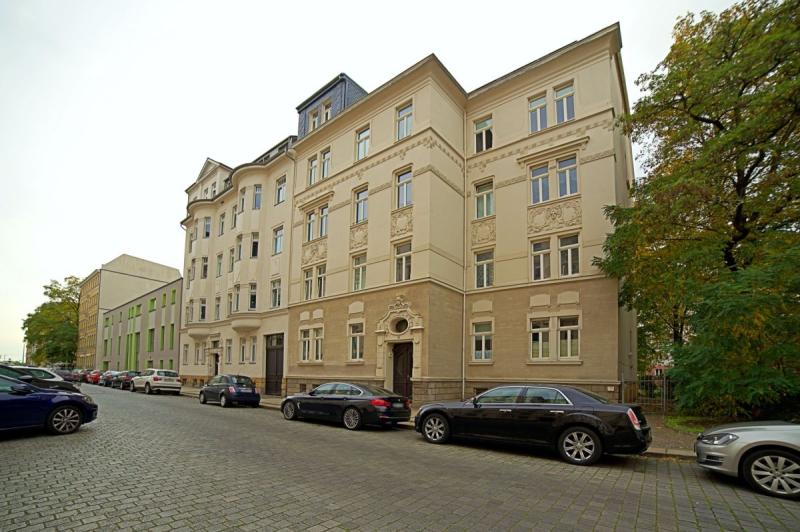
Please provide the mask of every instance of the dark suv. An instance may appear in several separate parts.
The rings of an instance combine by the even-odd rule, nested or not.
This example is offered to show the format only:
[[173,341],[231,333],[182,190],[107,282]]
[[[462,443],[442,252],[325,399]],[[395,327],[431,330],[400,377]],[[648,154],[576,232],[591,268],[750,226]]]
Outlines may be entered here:
[[0,374],[7,377],[31,384],[39,388],[50,389],[58,389],[73,392],[80,393],[80,391],[73,383],[65,381],[58,381],[42,379],[29,372],[24,368],[13,368],[6,365],[0,364]]

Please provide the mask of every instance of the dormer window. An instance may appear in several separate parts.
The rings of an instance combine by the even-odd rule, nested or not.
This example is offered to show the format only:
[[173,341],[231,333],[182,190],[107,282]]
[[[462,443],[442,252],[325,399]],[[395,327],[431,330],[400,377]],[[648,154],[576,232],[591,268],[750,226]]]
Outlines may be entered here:
[[313,131],[319,127],[320,123],[320,116],[319,111],[316,110],[310,113],[310,130]]
[[332,113],[332,107],[331,103],[326,103],[323,107],[322,122],[325,123],[331,119]]

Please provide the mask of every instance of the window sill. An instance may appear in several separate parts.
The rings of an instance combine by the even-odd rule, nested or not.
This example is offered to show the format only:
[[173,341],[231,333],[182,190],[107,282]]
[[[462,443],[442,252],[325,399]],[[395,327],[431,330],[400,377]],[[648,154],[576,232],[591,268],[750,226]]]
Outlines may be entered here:
[[364,365],[365,363],[366,362],[362,359],[360,360],[350,360],[346,361],[346,365]]
[[489,360],[470,360],[467,365],[486,366],[495,364],[493,359]]
[[400,207],[394,208],[391,212],[392,215],[401,212],[405,210],[409,210],[413,209],[413,203]]
[[572,194],[551,198],[546,200],[535,203],[528,203],[528,209],[543,206],[548,206],[552,204],[557,203],[561,201],[566,201],[571,199],[580,198],[582,193],[577,192]]
[[569,360],[561,359],[563,360],[553,359],[548,359],[544,360],[529,360],[525,363],[528,365],[582,365],[582,360]]
[[350,227],[353,228],[366,225],[368,224],[368,219],[364,219],[364,220],[353,222]]
[[486,221],[489,220],[493,220],[496,218],[496,214],[492,214],[490,215],[484,216],[479,218],[477,217],[472,220],[473,223]]
[[315,366],[313,365],[321,366],[323,365],[323,361],[299,361],[298,363],[299,365],[308,366]]

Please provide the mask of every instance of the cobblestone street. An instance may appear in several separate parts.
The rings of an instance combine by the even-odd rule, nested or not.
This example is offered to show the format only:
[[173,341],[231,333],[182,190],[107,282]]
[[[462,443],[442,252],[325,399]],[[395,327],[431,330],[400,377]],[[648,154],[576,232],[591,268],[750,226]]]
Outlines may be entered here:
[[460,442],[443,446],[428,445],[414,431],[367,429],[355,433],[333,425],[284,421],[279,412],[246,408],[224,409],[184,397],[143,395],[83,385],[100,405],[99,419],[73,435],[56,437],[35,433],[0,435],[0,530],[320,530],[569,530],[679,530],[798,529],[800,504],[755,494],[736,481],[709,475],[687,461],[632,457],[607,457],[596,467],[570,467],[550,454],[525,448]]

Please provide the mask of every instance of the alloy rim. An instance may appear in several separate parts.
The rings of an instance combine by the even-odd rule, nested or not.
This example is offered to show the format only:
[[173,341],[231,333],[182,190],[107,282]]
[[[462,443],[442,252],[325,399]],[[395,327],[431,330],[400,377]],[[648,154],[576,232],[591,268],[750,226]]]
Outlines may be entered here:
[[357,410],[351,408],[345,412],[344,417],[344,422],[345,426],[349,429],[355,428],[358,424],[360,420],[360,415]]
[[294,405],[291,403],[287,403],[284,407],[284,416],[288,419],[289,419],[293,418],[294,414]]
[[763,488],[769,492],[784,495],[793,495],[800,494],[800,465],[795,460],[782,456],[772,455],[768,455],[759,458],[753,462],[751,469],[751,473],[756,482]]
[[571,433],[565,437],[563,445],[565,452],[570,459],[579,462],[583,462],[588,460],[595,454],[595,443],[590,435],[581,431],[577,431]]
[[80,423],[80,415],[76,410],[69,408],[56,412],[53,417],[53,426],[58,433],[68,433],[74,431]]
[[222,407],[226,406],[227,402],[226,396],[224,395],[222,395],[220,399],[220,403]]
[[432,441],[440,441],[445,436],[445,425],[443,420],[435,416],[431,416],[426,420],[424,428],[426,437]]

